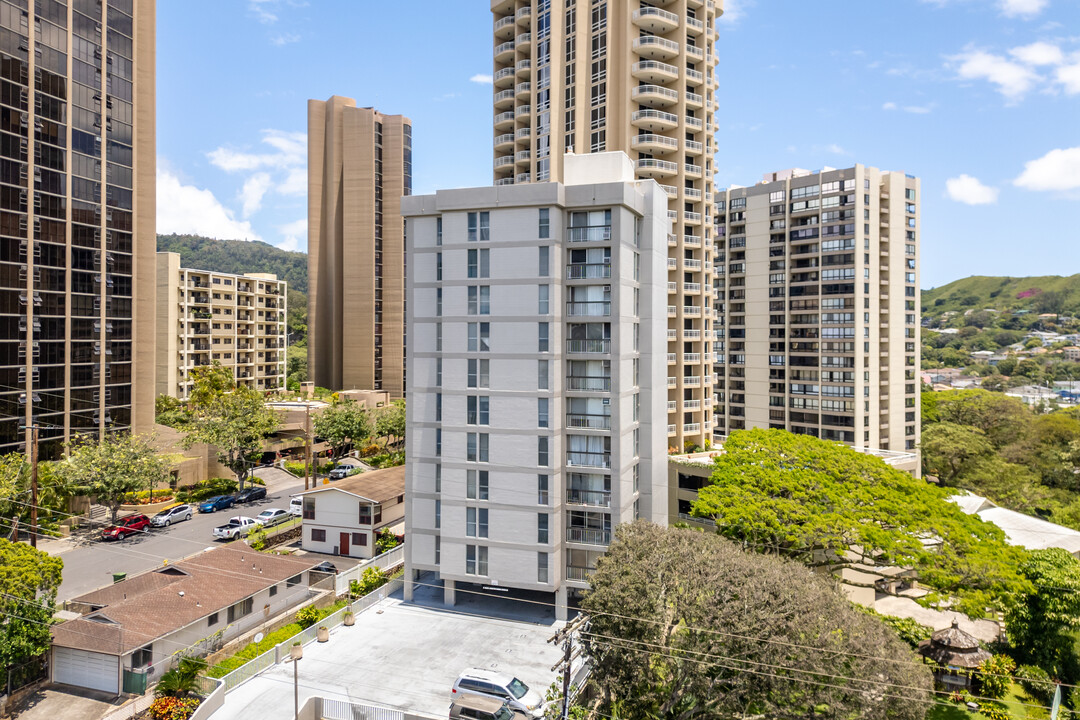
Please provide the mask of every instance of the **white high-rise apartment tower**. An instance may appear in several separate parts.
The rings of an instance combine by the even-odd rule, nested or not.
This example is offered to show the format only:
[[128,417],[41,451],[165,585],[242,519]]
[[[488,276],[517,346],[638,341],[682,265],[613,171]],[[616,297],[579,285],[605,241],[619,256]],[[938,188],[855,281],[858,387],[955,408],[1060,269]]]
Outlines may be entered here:
[[570,592],[583,587],[617,524],[640,517],[663,523],[667,518],[666,429],[667,326],[664,285],[667,281],[667,198],[656,182],[635,180],[633,164],[622,152],[566,157],[562,183],[452,190],[402,199],[409,261],[408,292],[406,534],[407,597],[417,572],[437,572],[450,604],[460,584],[493,585],[554,593],[561,614]]
[[668,245],[666,304],[668,352],[673,359],[668,369],[668,444],[681,448],[686,444],[701,444],[712,435],[712,357],[716,312],[711,295],[713,251],[712,223],[716,98],[715,20],[724,10],[718,0],[493,0],[494,180],[497,186],[565,180],[564,171],[568,155],[622,150],[634,161],[636,178],[655,178],[667,193],[667,215],[673,220]]

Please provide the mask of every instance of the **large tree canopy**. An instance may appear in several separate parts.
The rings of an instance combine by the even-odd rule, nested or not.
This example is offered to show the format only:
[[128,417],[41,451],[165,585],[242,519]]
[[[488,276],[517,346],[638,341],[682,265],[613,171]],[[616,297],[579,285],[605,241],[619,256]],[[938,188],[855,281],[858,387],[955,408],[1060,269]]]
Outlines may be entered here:
[[347,398],[335,402],[321,411],[313,420],[314,434],[330,443],[333,457],[339,457],[349,442],[357,443],[372,434],[372,425],[367,409],[362,405]]
[[1063,663],[1073,663],[1075,638],[1069,633],[1080,626],[1080,561],[1064,549],[1052,548],[1032,551],[1019,568],[1032,584],[1031,590],[1020,595],[1005,615],[1011,643],[1016,649],[1022,661],[1038,665],[1055,674],[1063,670]]
[[932,683],[930,671],[917,661],[909,647],[876,618],[856,611],[829,581],[790,561],[746,551],[721,537],[692,530],[660,527],[642,521],[618,526],[613,544],[599,561],[581,608],[591,619],[582,637],[594,664],[593,678],[604,700],[601,712],[625,720],[726,720],[733,717],[804,718],[921,719],[930,703]]
[[963,612],[982,617],[988,606],[1004,607],[1012,593],[1028,589],[1029,583],[1016,571],[1025,551],[1006,544],[1003,531],[947,501],[950,490],[938,488],[885,464],[882,460],[841,445],[783,431],[759,429],[732,433],[717,460],[710,484],[701,489],[691,514],[715,520],[719,534],[751,545],[765,552],[773,552],[811,564],[832,564],[845,557],[872,564],[909,566],[917,569],[921,582],[960,599]]
[[0,604],[0,670],[12,665],[24,663],[46,652],[51,644],[49,628],[55,609],[56,594],[61,582],[62,560],[35,549],[24,543],[15,543],[0,539]]
[[114,521],[126,493],[149,489],[169,481],[171,468],[175,458],[159,453],[146,438],[128,433],[112,433],[99,440],[84,439],[68,447],[68,457],[53,464],[57,476],[76,493],[95,496],[99,503],[110,508]]

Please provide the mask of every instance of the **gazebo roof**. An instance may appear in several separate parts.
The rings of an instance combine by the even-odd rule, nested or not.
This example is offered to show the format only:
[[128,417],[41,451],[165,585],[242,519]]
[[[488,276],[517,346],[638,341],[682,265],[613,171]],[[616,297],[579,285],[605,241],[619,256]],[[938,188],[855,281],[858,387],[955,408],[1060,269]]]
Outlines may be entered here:
[[959,628],[958,623],[954,620],[951,626],[934,632],[930,639],[922,641],[917,649],[920,654],[933,660],[940,665],[967,668],[975,668],[992,656],[990,652],[980,647],[978,639]]

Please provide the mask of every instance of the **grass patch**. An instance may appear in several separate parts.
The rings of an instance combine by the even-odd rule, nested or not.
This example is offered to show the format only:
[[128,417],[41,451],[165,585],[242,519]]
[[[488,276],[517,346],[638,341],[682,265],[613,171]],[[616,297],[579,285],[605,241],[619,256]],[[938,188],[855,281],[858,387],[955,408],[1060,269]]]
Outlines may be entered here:
[[[293,622],[267,635],[258,643],[250,643],[242,648],[236,653],[228,657],[211,667],[206,673],[209,678],[220,678],[231,672],[304,630],[298,623]],[[334,604],[319,610],[319,620],[324,618],[338,611],[347,604],[347,600],[340,600]]]
[[968,712],[963,705],[956,705],[949,702],[938,702],[926,713],[926,720],[971,720],[971,718],[980,718],[980,714]]

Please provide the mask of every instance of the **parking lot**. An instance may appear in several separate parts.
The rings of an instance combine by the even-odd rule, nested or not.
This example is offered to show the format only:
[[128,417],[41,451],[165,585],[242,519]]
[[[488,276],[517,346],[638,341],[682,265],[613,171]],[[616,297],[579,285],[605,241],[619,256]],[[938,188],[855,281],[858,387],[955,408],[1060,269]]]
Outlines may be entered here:
[[[355,626],[332,629],[328,643],[309,643],[298,666],[300,703],[313,696],[379,705],[442,718],[447,717],[451,685],[463,669],[476,666],[511,673],[542,692],[556,679],[551,669],[562,653],[547,641],[557,627],[551,607],[505,598],[487,598],[458,593],[459,604],[452,608],[443,608],[441,589],[418,587],[412,603],[403,603],[400,591],[357,616]],[[271,720],[291,717],[293,706],[293,664],[279,663],[230,692],[212,720]]]

